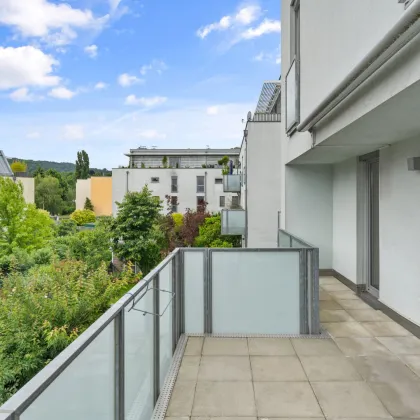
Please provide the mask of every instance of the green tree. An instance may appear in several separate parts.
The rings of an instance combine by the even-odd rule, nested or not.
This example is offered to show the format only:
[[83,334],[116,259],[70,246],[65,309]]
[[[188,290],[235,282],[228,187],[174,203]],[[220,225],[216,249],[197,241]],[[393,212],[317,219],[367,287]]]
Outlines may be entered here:
[[126,194],[122,203],[117,203],[118,209],[118,214],[114,221],[112,228],[112,236],[113,248],[117,256],[124,260],[139,264],[143,272],[147,272],[155,266],[160,260],[160,249],[155,226],[159,219],[162,206],[160,202],[153,197],[150,191],[146,185],[141,192],[130,192]]
[[168,160],[167,156],[164,156],[162,160],[163,167],[166,168],[167,168],[168,164]]
[[38,165],[36,169],[33,173],[33,176],[36,177],[44,177],[45,175],[45,171],[42,167]]
[[230,160],[228,156],[225,156],[219,160],[218,163],[218,164],[222,166],[222,173],[223,175],[227,175],[229,172],[229,170],[228,165]]
[[52,214],[59,214],[63,206],[62,191],[60,187],[60,183],[58,179],[54,177],[50,176],[45,177],[36,179],[35,200],[37,207],[48,211]]
[[84,203],[84,208],[85,210],[89,210],[94,211],[94,207],[90,199],[91,198],[86,197],[85,204]]
[[73,220],[70,219],[66,219],[59,222],[57,229],[57,234],[60,238],[61,237],[72,235],[77,233],[77,223]]
[[93,223],[96,221],[96,217],[94,212],[90,210],[75,210],[70,216],[71,220],[73,220],[78,224],[76,225],[81,226],[88,223]]
[[27,170],[27,166],[25,162],[19,161],[14,161],[10,166],[14,174],[15,173],[25,173]]
[[75,168],[76,179],[88,179],[89,177],[89,158],[87,152],[84,150],[80,151],[82,152],[77,152],[76,169]]
[[241,244],[241,236],[221,236],[221,218],[220,214],[216,214],[206,218],[203,223],[199,228],[199,235],[195,239],[194,245],[197,247],[215,247],[219,248],[228,247],[239,247]]
[[30,251],[44,247],[49,240],[53,237],[53,223],[46,212],[36,209],[35,205],[31,204],[26,204],[23,195],[23,187],[21,183],[15,183],[11,178],[0,178],[0,254],[7,255],[11,253],[14,248],[21,248]]

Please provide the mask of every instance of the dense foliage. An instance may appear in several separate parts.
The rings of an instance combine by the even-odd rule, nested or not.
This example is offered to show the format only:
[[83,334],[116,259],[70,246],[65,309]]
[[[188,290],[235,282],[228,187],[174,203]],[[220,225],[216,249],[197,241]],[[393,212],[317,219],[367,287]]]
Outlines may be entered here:
[[0,178],[0,256],[11,254],[14,248],[18,248],[30,251],[43,248],[53,235],[53,223],[48,215],[45,211],[39,210],[32,204],[27,204],[24,199],[23,194],[23,188],[20,183],[16,183],[10,178]]
[[112,225],[112,239],[114,252],[120,259],[138,264],[143,272],[148,272],[158,263],[161,257],[161,250],[159,245],[162,239],[163,234],[156,228],[156,224],[160,217],[160,212],[162,208],[161,202],[156,200],[152,195],[150,190],[145,186],[141,192],[131,192],[127,193],[122,202],[118,204],[118,213]]
[[80,151],[82,152],[77,152],[77,158],[76,162],[75,171],[76,179],[88,179],[90,174],[89,171],[89,157],[85,150]]
[[241,236],[221,236],[221,218],[220,214],[216,214],[206,218],[201,226],[199,226],[199,235],[195,239],[195,246],[200,247],[222,248],[241,247]]
[[87,196],[84,204],[84,208],[85,210],[89,210],[94,211],[94,207],[89,197],[88,198]]
[[64,261],[48,265],[37,266],[25,274],[13,272],[3,279],[2,297],[0,301],[0,404],[6,400],[95,321],[114,302],[126,292],[138,280],[129,268],[117,279],[108,274],[104,263],[92,271],[84,261]]
[[95,213],[91,210],[87,210],[83,209],[84,210],[77,210],[73,212],[70,216],[70,219],[74,221],[79,226],[81,226],[88,223],[94,223],[96,219]]
[[11,170],[12,168],[13,173],[25,173],[27,170],[27,166],[25,162],[17,160],[10,164]]

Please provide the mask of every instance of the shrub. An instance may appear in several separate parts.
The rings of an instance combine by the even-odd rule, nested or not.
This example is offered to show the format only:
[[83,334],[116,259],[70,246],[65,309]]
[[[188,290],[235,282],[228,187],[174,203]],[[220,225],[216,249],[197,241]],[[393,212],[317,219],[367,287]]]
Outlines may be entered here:
[[14,174],[15,173],[23,173],[27,172],[27,165],[25,162],[19,161],[14,161],[10,166]]
[[91,210],[75,210],[70,216],[71,220],[74,220],[78,226],[81,226],[88,223],[92,223],[96,221],[95,213]]
[[90,199],[91,198],[86,197],[85,204],[84,203],[84,208],[85,210],[89,210],[94,211],[94,207]]
[[53,258],[53,252],[51,248],[43,248],[38,250],[33,253],[33,260],[36,265],[46,265],[51,263]]
[[28,275],[14,272],[4,279],[2,298],[0,302],[0,404],[6,400],[93,323],[103,313],[130,288],[139,280],[138,276],[134,276],[131,269],[125,270],[119,278],[114,278],[108,274],[105,263],[96,270],[90,271],[84,262],[64,261],[48,266],[34,267]]
[[174,213],[171,215],[172,217],[176,228],[180,228],[183,224],[183,215],[179,213]]
[[77,233],[77,224],[74,220],[70,219],[66,219],[61,221],[58,225],[57,231],[57,235],[60,237],[71,235]]

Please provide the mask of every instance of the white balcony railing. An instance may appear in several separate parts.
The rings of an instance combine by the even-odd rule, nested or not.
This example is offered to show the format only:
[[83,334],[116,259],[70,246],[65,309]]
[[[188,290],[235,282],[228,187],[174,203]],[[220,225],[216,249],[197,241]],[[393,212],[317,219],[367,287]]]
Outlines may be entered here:
[[138,420],[163,419],[165,415],[161,401],[167,399],[174,381],[172,367],[185,343],[184,335],[225,334],[251,335],[256,334],[319,334],[318,301],[318,250],[308,245],[296,248],[256,249],[217,249],[195,248],[177,249],[122,298],[0,408],[0,420],[71,420],[78,419],[101,420],[117,420],[134,419]]

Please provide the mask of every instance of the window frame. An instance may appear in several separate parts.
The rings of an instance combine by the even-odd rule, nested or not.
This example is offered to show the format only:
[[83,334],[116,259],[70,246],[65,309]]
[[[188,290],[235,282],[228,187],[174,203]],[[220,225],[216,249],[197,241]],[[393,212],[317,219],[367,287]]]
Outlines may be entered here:
[[[219,196],[219,207],[224,208],[226,207],[226,196]],[[222,203],[223,200],[223,205]]]
[[[196,196],[196,202],[197,210],[200,206],[204,206],[206,201],[205,200],[205,196]],[[199,203],[202,202],[201,204]]]
[[[223,178],[215,178],[215,185],[222,185],[223,183]],[[221,182],[218,182],[219,181]]]
[[[205,176],[203,175],[201,176],[197,176],[196,179],[196,193],[205,193]],[[203,182],[202,184],[199,184],[199,178],[202,178]],[[202,190],[200,190],[200,187],[202,187]]]
[[[240,206],[239,196],[237,195],[233,195],[231,198],[231,205],[232,209],[239,208]],[[236,204],[233,202],[236,201]]]
[[[178,193],[178,176],[171,176],[171,193]],[[175,184],[174,182],[175,180]]]
[[160,178],[158,177],[151,177],[151,183],[160,183]]

